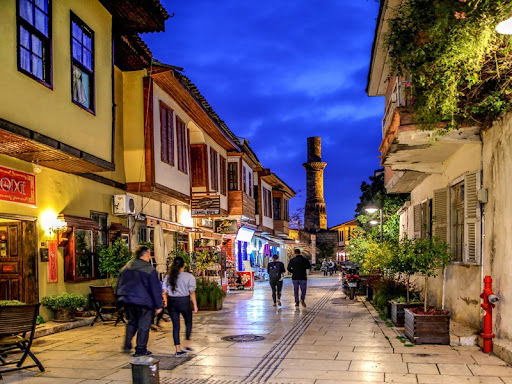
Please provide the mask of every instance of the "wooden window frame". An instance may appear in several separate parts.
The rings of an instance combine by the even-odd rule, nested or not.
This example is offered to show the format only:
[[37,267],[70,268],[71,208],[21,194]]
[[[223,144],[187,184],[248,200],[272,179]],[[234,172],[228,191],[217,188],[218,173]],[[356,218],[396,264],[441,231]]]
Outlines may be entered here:
[[239,185],[238,164],[237,162],[228,162],[228,190],[231,191],[238,191],[240,190]]
[[226,158],[221,155],[219,155],[219,161],[220,181],[220,191],[221,195],[226,196],[227,194],[227,162]]
[[251,198],[253,195],[253,178],[252,171],[253,170],[249,169],[248,174],[248,194]]
[[272,194],[271,190],[268,189],[262,186],[263,196],[263,215],[268,218],[272,218]]
[[[48,36],[45,35],[21,16],[20,7],[20,0],[16,0],[16,16],[17,50],[17,67],[18,71],[29,77],[48,88],[53,90],[53,74],[52,41],[52,0],[48,0],[48,11],[47,15],[48,19]],[[21,66],[21,28],[24,28],[31,36],[35,36],[42,41],[43,56],[41,58],[43,62],[43,79],[37,78],[32,72],[28,71]],[[35,13],[35,7],[44,12],[41,8],[37,7],[34,0],[27,0],[33,4]],[[33,14],[35,24],[35,14],[34,15]]]
[[[73,12],[71,10],[70,15],[70,57],[71,99],[73,103],[91,114],[95,115],[96,100],[95,95],[95,35],[93,30]],[[90,35],[91,43],[91,65],[92,69],[87,68],[81,63],[73,57],[73,22],[79,26],[83,33],[85,32]],[[75,66],[83,72],[87,73],[90,79],[89,83],[90,87],[89,94],[90,102],[90,106],[88,107],[75,100],[74,96],[73,67]]]
[[173,166],[175,165],[175,139],[174,116],[174,112],[171,108],[161,101],[160,102],[160,131],[161,135],[160,139],[161,149],[161,161],[166,164]]
[[247,190],[247,171],[246,167],[242,164],[242,178],[243,192],[248,195],[249,194]]
[[210,190],[215,192],[219,192],[219,171],[218,166],[219,162],[218,159],[219,155],[217,151],[211,147],[210,148]]
[[273,216],[275,220],[284,220],[283,209],[282,198],[280,197],[273,197]]
[[176,131],[177,153],[177,160],[178,170],[184,174],[188,174],[188,160],[189,156],[188,145],[188,130],[184,121],[176,115]]

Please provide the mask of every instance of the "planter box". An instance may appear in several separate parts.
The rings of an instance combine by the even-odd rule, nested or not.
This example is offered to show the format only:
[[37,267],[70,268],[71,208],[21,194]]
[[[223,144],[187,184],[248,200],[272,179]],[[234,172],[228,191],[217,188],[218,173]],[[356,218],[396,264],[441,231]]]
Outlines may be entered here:
[[450,314],[417,314],[407,309],[405,311],[405,334],[409,339],[412,342],[416,344],[435,344],[450,345]]
[[417,308],[422,306],[422,304],[418,303],[403,303],[391,302],[391,310],[390,317],[394,325],[398,327],[403,327],[404,325],[404,310],[407,308]]
[[387,318],[390,319],[391,319],[392,303],[393,302],[389,301],[388,302],[386,306],[386,313],[385,313]]
[[204,305],[198,307],[199,310],[204,311],[217,311],[222,310],[223,306],[223,300],[221,299],[215,303],[211,303]]

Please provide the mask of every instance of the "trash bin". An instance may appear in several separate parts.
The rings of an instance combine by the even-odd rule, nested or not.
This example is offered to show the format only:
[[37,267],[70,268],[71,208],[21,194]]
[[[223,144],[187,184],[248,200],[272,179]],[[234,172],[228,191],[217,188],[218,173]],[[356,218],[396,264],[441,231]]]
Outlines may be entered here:
[[159,384],[159,360],[153,357],[149,356],[145,356],[141,357],[138,357],[131,362],[132,368],[132,376],[133,384]]

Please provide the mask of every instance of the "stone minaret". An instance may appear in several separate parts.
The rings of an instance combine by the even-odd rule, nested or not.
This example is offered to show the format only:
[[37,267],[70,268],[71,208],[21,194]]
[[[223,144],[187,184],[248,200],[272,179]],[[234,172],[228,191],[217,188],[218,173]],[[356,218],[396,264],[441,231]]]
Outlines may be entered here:
[[304,222],[305,231],[316,232],[327,229],[327,223],[326,204],[324,198],[324,169],[328,163],[322,162],[321,149],[321,137],[308,137],[307,142],[308,156],[307,163],[302,164],[306,170],[307,194],[305,209]]

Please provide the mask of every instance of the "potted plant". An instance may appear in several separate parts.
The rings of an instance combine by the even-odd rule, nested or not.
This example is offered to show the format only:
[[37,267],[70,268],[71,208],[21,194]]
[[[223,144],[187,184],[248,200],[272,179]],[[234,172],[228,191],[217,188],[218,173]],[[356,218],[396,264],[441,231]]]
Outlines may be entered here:
[[414,308],[405,310],[405,334],[411,341],[417,344],[444,344],[448,345],[450,342],[449,331],[450,315],[448,311],[440,310],[428,306],[428,278],[437,276],[438,272],[446,267],[451,258],[448,245],[444,242],[437,239],[417,239],[415,242],[415,268],[424,278],[423,308]]
[[101,274],[107,277],[106,285],[113,285],[115,278],[117,278],[121,269],[131,258],[131,254],[127,245],[120,237],[114,241],[110,247],[106,247],[99,250],[99,262],[98,269]]
[[223,299],[226,295],[225,291],[214,281],[209,281],[203,278],[198,278],[197,280],[196,295],[198,306],[200,310],[212,310],[214,311],[221,310],[223,305]]
[[397,274],[404,279],[404,283],[406,290],[406,294],[405,298],[401,297],[390,301],[390,317],[395,326],[400,327],[404,326],[405,309],[420,307],[421,303],[416,301],[412,302],[411,299],[411,276],[418,272],[416,260],[416,241],[414,238],[413,240],[405,238],[399,242],[396,250],[390,260],[389,265],[390,271],[395,274]]
[[77,294],[69,293],[62,293],[64,294],[59,294],[43,297],[42,302],[43,306],[47,307],[54,311],[55,316],[54,321],[63,322],[74,321],[75,317],[75,311],[80,308],[87,306],[87,301],[86,297]]

